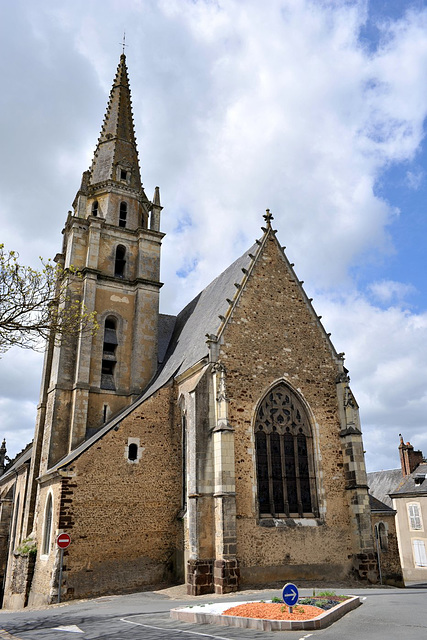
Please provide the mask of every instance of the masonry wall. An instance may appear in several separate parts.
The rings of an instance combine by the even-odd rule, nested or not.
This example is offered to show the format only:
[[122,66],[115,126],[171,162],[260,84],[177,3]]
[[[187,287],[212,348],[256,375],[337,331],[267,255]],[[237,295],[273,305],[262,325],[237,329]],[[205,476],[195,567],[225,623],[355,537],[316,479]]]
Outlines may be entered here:
[[[64,568],[63,599],[79,598],[109,593],[129,592],[171,580],[174,576],[177,549],[182,550],[182,523],[178,518],[181,507],[181,424],[177,413],[174,389],[170,386],[161,390],[136,409],[118,425],[103,436],[62,472],[61,513],[57,531],[70,533],[72,542],[64,555]],[[49,581],[50,566],[44,569],[38,561],[30,603],[39,602],[47,592],[53,597],[57,594]],[[132,442],[138,446],[138,459],[132,463],[128,458],[129,446]]]
[[[56,545],[56,539],[61,531],[59,527],[62,481],[61,477],[54,477],[47,480],[40,486],[39,491],[35,516],[35,527],[34,531],[37,543],[37,554],[28,602],[29,606],[38,606],[52,603],[57,601],[57,593],[60,552]],[[43,542],[46,521],[45,517],[47,502],[50,495],[52,499],[52,520],[51,533],[48,553],[44,553]]]
[[376,550],[379,555],[382,583],[400,587],[404,586],[403,578],[399,554],[395,517],[394,513],[389,514],[383,513],[372,513],[372,523],[374,538],[375,536],[375,526],[384,525],[386,533],[386,541],[385,548],[381,547],[380,539],[376,545]]
[[[235,458],[237,525],[237,556],[240,562],[242,583],[294,579],[342,578],[350,573],[354,550],[349,503],[343,467],[343,458],[336,384],[339,371],[339,363],[319,322],[274,239],[271,235],[262,256],[256,264],[223,336],[219,358],[227,370],[227,393],[229,400],[229,421],[235,429]],[[269,388],[282,379],[297,391],[311,409],[317,488],[320,518],[287,520],[259,519],[256,492],[254,421],[257,405]]]
[[[419,540],[424,542],[424,547],[427,553],[427,496],[419,495],[415,495],[417,496],[393,498],[393,507],[397,512],[396,516],[397,524],[397,531],[401,563],[405,583],[412,582],[427,582],[427,567],[422,567],[416,566],[413,545],[413,540]],[[411,530],[408,514],[408,504],[416,503],[419,508],[421,516],[421,529],[417,530]]]

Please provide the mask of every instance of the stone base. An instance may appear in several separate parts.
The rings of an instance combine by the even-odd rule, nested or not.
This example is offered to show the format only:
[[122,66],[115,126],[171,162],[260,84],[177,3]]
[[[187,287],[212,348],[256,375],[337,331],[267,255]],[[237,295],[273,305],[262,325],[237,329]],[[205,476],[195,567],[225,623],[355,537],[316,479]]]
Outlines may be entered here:
[[214,592],[213,579],[213,559],[199,560],[189,559],[187,565],[187,594],[196,596]]
[[35,564],[35,558],[34,554],[28,555],[13,554],[11,573],[11,581],[8,590],[5,592],[3,600],[3,608],[16,609],[26,607],[28,603],[28,599],[31,587]]
[[214,564],[214,585],[215,593],[222,594],[233,592],[238,590],[240,581],[240,571],[238,561],[236,558],[231,560],[216,560]]
[[361,580],[365,580],[372,584],[377,584],[379,581],[379,574],[377,557],[374,552],[356,554],[353,558],[353,570],[357,579]]

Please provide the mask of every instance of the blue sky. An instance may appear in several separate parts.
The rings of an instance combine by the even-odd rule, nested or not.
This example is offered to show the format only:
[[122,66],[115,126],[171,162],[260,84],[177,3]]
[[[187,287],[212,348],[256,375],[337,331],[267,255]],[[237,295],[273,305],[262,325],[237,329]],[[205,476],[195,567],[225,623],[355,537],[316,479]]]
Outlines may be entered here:
[[[427,455],[427,367],[426,250],[427,154],[424,125],[427,114],[427,6],[423,0],[315,0],[197,0],[37,0],[0,3],[0,72],[6,90],[0,96],[1,135],[0,216],[3,243],[20,252],[22,262],[37,264],[38,256],[53,257],[61,248],[61,230],[84,171],[90,164],[120,52],[124,29],[143,181],[149,198],[159,184],[163,206],[162,311],[174,314],[260,237],[263,211],[270,207],[280,238],[338,351],[345,351],[353,390],[360,405],[368,470],[397,467],[399,432]],[[11,456],[31,440],[41,374],[41,355],[13,350],[0,360],[0,422]]]

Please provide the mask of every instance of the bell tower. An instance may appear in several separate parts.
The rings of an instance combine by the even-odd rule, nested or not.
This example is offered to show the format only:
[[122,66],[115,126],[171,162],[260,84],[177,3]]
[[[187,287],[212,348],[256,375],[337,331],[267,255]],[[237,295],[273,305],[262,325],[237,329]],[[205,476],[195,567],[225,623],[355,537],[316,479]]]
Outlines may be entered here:
[[63,252],[56,257],[64,266],[76,268],[81,275],[73,282],[73,294],[89,313],[95,310],[99,328],[96,334],[82,333],[76,338],[64,337],[59,344],[52,339],[46,355],[36,434],[41,452],[39,473],[49,468],[100,428],[106,421],[132,402],[149,382],[156,371],[159,297],[160,246],[163,235],[159,230],[161,210],[159,188],[155,188],[153,202],[148,199],[142,186],[132,112],[131,98],[125,54],[122,54],[113,83],[104,120],[90,169],[83,173],[82,181],[64,228]]

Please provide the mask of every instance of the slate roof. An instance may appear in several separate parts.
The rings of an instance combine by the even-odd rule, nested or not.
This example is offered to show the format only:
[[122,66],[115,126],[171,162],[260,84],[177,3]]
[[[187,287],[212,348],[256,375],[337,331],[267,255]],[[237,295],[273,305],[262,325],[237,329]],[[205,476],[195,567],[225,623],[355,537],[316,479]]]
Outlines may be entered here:
[[159,314],[158,331],[158,360],[159,364],[163,364],[166,354],[166,352],[170,342],[172,336],[176,321],[176,316],[163,314]]
[[372,512],[380,512],[384,514],[385,515],[387,514],[392,515],[396,513],[396,511],[392,508],[383,502],[379,500],[370,494],[369,495],[370,508]]
[[[252,260],[248,254],[255,254],[259,247],[255,244],[215,279],[180,312],[177,317],[173,316],[161,315],[159,319],[159,351],[164,359],[153,381],[136,401],[122,411],[94,434],[66,456],[56,465],[47,471],[52,473],[57,469],[63,467],[76,458],[127,416],[140,404],[168,382],[171,378],[186,370],[209,355],[206,340],[206,334],[216,334],[222,322],[218,315],[225,315],[229,305],[226,298],[233,299],[236,292],[235,282],[240,283],[243,277],[242,269],[248,269]],[[169,345],[165,346],[169,336]]]
[[385,470],[367,473],[367,481],[370,494],[375,498],[392,508],[392,501],[389,495],[399,484],[402,480],[402,472],[400,468],[398,469]]
[[206,342],[206,334],[217,334],[221,324],[220,315],[224,316],[229,306],[226,298],[233,299],[236,292],[235,282],[239,283],[242,279],[242,269],[248,269],[251,262],[250,253],[254,254],[259,247],[255,244],[215,279],[182,310],[176,318],[174,329],[166,354],[164,364],[154,381],[144,392],[142,400],[146,399],[170,380],[174,376],[185,371],[208,355],[208,348]]
[[13,472],[13,473],[17,470],[24,464],[31,460],[32,450],[32,441],[19,453],[16,456],[12,461],[6,468],[4,474],[0,476],[0,483],[6,478]]
[[403,477],[398,485],[392,491],[393,496],[414,495],[423,495],[427,494],[427,463],[420,463],[417,467],[410,475]]

